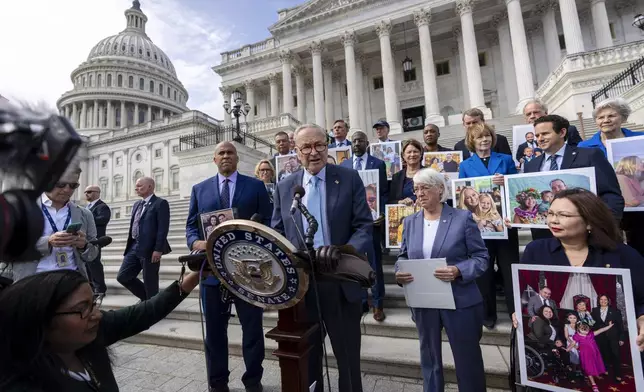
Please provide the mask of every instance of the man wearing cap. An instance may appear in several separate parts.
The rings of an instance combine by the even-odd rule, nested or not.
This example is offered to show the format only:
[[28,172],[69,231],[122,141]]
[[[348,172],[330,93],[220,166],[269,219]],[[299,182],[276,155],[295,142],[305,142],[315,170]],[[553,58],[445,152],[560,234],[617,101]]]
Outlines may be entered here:
[[374,129],[378,138],[378,139],[377,143],[391,142],[395,141],[387,137],[388,136],[390,131],[390,127],[387,121],[381,120],[380,120],[373,125],[373,129]]
[[328,148],[346,147],[351,146],[351,142],[346,139],[348,132],[348,127],[345,121],[341,119],[334,121],[333,128],[333,136],[334,140],[329,144]]

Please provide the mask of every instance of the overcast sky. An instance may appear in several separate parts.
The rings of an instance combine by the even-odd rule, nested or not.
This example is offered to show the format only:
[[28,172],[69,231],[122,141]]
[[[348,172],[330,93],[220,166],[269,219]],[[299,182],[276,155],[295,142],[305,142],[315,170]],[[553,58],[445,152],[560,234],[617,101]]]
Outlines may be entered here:
[[[127,26],[123,12],[133,4],[130,0],[3,0],[0,28],[0,94],[12,100],[43,101],[53,108],[60,95],[72,88],[70,73],[86,59],[92,47],[102,39],[119,33]],[[271,36],[266,28],[277,21],[277,10],[306,2],[301,0],[140,0],[142,10],[148,17],[146,32],[153,42],[169,56],[174,65],[179,78],[190,94],[188,107],[221,119],[223,115],[223,101],[219,91],[220,79],[210,68],[220,63],[221,52],[238,48],[245,44],[260,41]]]

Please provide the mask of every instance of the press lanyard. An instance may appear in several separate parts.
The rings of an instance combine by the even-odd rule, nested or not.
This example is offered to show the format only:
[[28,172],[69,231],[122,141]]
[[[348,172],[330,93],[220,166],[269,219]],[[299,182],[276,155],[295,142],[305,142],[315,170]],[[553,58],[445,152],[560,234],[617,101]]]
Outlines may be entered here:
[[[58,232],[59,231],[53,219],[48,211],[46,206],[43,204],[41,207],[44,214],[48,220],[54,232]],[[71,218],[71,210],[68,206],[68,214],[64,225],[63,230],[66,230],[70,222]]]

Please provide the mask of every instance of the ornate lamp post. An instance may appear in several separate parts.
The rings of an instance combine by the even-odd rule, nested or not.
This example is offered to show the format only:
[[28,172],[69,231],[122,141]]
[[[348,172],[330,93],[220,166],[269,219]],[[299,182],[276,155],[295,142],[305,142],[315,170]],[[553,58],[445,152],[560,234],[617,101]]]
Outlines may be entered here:
[[232,99],[234,104],[231,108],[230,102],[226,100],[223,106],[225,111],[229,114],[233,115],[236,119],[236,136],[232,139],[240,144],[243,140],[240,134],[240,123],[239,119],[242,114],[245,118],[247,116],[251,109],[250,105],[247,102],[243,103],[242,94],[239,90],[235,90],[232,94]]
[[637,14],[634,18],[632,25],[635,27],[639,28],[640,30],[644,31],[644,15],[640,14]]

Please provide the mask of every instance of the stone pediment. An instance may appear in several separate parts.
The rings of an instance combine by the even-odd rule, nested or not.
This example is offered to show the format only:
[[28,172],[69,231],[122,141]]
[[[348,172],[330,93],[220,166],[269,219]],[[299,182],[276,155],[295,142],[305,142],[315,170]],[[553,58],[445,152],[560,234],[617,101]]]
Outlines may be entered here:
[[276,32],[299,26],[316,21],[321,20],[338,13],[343,13],[363,7],[370,4],[379,2],[383,0],[312,0],[304,4],[292,13],[269,28],[270,32]]

